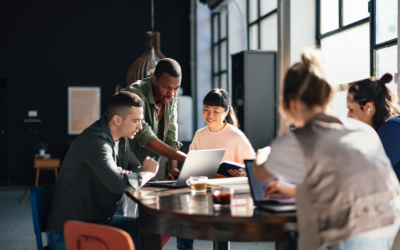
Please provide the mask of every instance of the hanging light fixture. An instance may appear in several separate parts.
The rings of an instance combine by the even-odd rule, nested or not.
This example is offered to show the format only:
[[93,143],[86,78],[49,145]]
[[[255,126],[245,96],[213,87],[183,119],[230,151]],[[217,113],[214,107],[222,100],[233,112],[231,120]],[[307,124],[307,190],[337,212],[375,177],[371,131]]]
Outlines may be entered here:
[[146,49],[143,55],[138,58],[130,67],[128,70],[126,79],[127,83],[127,86],[138,80],[146,78],[152,76],[154,72],[155,68],[157,64],[161,59],[165,57],[160,50],[160,33],[154,31],[154,0],[151,0],[151,21],[152,31],[146,32]]

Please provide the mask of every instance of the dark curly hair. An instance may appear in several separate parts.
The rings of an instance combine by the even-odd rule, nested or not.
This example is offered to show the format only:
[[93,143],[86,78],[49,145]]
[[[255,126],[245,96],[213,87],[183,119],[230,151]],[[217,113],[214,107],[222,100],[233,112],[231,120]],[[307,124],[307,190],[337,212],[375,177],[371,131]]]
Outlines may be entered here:
[[390,73],[386,73],[379,79],[372,77],[352,83],[348,89],[348,93],[353,95],[353,101],[359,104],[362,110],[366,104],[366,103],[371,102],[374,104],[376,111],[372,119],[372,127],[376,130],[383,124],[385,120],[391,117],[399,115],[399,110],[398,106],[395,102],[397,97],[387,88],[386,84],[392,81],[393,77]]

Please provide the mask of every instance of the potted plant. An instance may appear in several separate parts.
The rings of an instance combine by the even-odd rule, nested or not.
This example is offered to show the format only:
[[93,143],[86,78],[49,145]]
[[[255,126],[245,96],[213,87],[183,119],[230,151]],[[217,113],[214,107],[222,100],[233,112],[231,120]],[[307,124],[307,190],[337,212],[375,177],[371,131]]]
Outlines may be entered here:
[[35,149],[39,150],[39,154],[40,156],[44,156],[49,146],[50,145],[46,142],[44,141],[40,141],[36,143],[34,147]]

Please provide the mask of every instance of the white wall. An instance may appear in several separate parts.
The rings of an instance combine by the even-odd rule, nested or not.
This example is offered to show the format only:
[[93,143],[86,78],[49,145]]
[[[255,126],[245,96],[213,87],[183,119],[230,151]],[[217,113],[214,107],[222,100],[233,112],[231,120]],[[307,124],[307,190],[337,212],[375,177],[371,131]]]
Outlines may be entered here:
[[295,63],[300,61],[302,50],[308,47],[315,47],[316,39],[315,41],[316,31],[316,0],[295,0],[290,2],[290,64],[291,66]]
[[197,24],[197,39],[196,43],[197,53],[196,57],[197,59],[196,69],[197,73],[197,84],[196,88],[197,98],[197,102],[195,103],[197,112],[197,129],[201,128],[205,126],[202,116],[202,109],[203,107],[202,102],[204,97],[211,89],[212,84],[211,73],[211,13],[207,5],[202,4],[197,0],[196,14]]

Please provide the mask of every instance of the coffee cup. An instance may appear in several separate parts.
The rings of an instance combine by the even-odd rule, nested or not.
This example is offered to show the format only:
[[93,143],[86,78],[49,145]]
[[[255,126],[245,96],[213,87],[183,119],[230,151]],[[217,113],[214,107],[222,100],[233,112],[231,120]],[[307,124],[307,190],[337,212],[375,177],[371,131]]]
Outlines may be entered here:
[[193,194],[206,193],[207,189],[207,185],[208,177],[206,176],[192,176],[188,179],[187,179],[186,183],[191,189],[191,193]]

